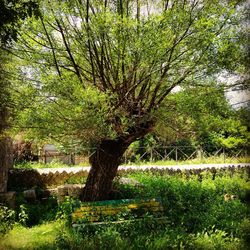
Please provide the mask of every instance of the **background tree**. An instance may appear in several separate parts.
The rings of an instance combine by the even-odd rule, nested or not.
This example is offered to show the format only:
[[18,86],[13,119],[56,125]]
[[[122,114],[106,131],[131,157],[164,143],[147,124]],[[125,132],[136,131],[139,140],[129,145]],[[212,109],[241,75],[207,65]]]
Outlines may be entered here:
[[8,170],[12,163],[12,158],[11,139],[6,135],[6,131],[9,127],[10,111],[11,108],[10,85],[9,77],[6,68],[6,64],[9,62],[10,58],[8,54],[4,49],[17,39],[17,30],[19,29],[22,22],[26,17],[31,16],[34,12],[38,13],[38,6],[36,1],[26,1],[18,0],[12,1],[0,0],[0,65],[0,192],[6,192],[7,190]]
[[[161,119],[159,119],[156,130],[157,134],[164,141],[165,137],[165,144],[169,144],[186,139],[190,141],[190,145],[201,146],[205,149],[211,152],[216,149],[223,147],[230,149],[246,147],[249,143],[249,130],[246,117],[239,115],[243,112],[247,112],[247,110],[234,110],[226,98],[224,92],[224,88],[214,83],[210,83],[210,86],[204,87],[204,86],[193,88],[188,87],[177,93],[171,95],[161,109],[163,109],[167,105],[172,108],[167,112],[162,112]],[[166,131],[164,133],[164,127]]]
[[[88,139],[97,145],[96,151],[90,158],[91,168],[84,191],[84,200],[101,200],[107,198],[112,188],[112,181],[115,176],[123,154],[131,143],[143,137],[154,129],[159,114],[158,109],[166,98],[176,86],[197,86],[197,79],[202,79],[202,86],[207,84],[206,77],[213,77],[223,69],[237,70],[240,47],[236,31],[239,15],[235,12],[238,1],[181,1],[131,1],[127,0],[109,1],[70,0],[72,1],[43,1],[41,20],[28,23],[22,30],[18,46],[11,52],[19,57],[19,74],[13,83],[21,94],[23,111],[17,119],[41,138],[48,137],[68,143],[73,140],[83,142]],[[17,85],[20,80],[23,86]]]
[[5,133],[5,131],[8,127],[8,108],[7,104],[9,100],[8,85],[9,85],[8,80],[7,80],[3,71],[3,66],[4,62],[6,59],[3,53],[0,56],[0,90],[1,88],[0,95],[0,193],[8,191],[7,190],[8,170],[11,165],[11,143],[10,139]]
[[[249,145],[250,134],[249,131],[249,111],[245,106],[238,110],[234,109],[227,100],[225,94],[225,88],[219,85],[215,82],[211,82],[205,86],[195,86],[197,87],[188,86],[170,94],[166,100],[162,104],[158,111],[156,126],[153,132],[139,141],[132,143],[126,153],[126,160],[135,161],[140,158],[150,160],[153,155],[153,160],[160,158],[168,153],[168,157],[175,160],[176,154],[172,147],[178,146],[183,153],[179,155],[179,159],[186,158],[185,154],[190,156],[200,147],[204,152],[209,154],[224,153],[231,155],[235,155],[240,152],[246,151]],[[152,149],[156,150],[160,155],[155,154],[151,155]]]

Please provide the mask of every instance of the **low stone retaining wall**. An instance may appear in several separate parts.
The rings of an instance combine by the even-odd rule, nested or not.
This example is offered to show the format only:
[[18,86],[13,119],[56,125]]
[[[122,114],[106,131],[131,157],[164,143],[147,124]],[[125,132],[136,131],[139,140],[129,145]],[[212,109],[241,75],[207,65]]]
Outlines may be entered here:
[[56,198],[58,203],[62,203],[65,199],[66,196],[80,199],[83,193],[83,191],[84,185],[78,184],[64,184],[66,185],[61,185],[55,188],[45,189],[36,189],[36,188],[25,190],[21,192],[17,192],[13,191],[4,193],[0,193],[0,204],[5,204],[9,206],[10,208],[14,209],[16,205],[16,195],[20,196],[20,195],[28,202],[32,203],[38,201],[36,200],[41,200],[48,199],[48,197],[52,196]]
[[88,174],[88,171],[70,172],[62,171],[64,172],[54,171],[56,172],[40,173],[35,169],[15,169],[9,171],[8,190],[22,190],[36,188],[36,187],[40,188],[45,189],[49,187],[55,187],[66,183],[66,182],[75,178],[76,179],[86,178]]
[[[90,167],[70,167],[69,168],[57,169],[13,169],[9,171],[8,190],[22,191],[28,189],[37,188],[46,189],[50,187],[54,187],[68,183],[83,183],[85,178],[87,178]],[[195,165],[187,166],[189,165],[171,166],[121,166],[118,170],[118,174],[124,174],[136,172],[140,171],[147,172],[156,172],[160,174],[166,174],[173,175],[177,173],[181,174],[185,174],[187,176],[195,174],[200,175],[205,171],[210,171],[213,175],[213,179],[219,173],[226,171],[230,171],[232,175],[237,171],[246,171],[250,178],[250,164],[237,164],[233,165],[227,164],[206,164],[204,165]]]

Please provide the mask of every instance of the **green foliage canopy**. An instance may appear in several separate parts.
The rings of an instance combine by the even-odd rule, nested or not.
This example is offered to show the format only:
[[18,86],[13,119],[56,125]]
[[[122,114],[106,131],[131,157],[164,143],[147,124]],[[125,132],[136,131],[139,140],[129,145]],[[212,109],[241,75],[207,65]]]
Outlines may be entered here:
[[241,43],[236,31],[240,17],[236,7],[239,1],[154,1],[130,1],[126,0],[116,1],[105,1],[71,0],[69,1],[42,1],[41,6],[41,15],[39,20],[31,19],[20,32],[20,41],[11,52],[18,56],[16,67],[19,73],[13,82],[15,87],[22,96],[22,100],[18,104],[21,110],[17,118],[19,122],[18,126],[31,128],[33,133],[42,138],[49,136],[56,140],[74,141],[97,141],[103,138],[121,138],[128,144],[148,133],[155,126],[156,112],[166,98],[176,86],[197,86],[197,80],[202,86],[207,85],[206,77],[213,77],[223,69],[233,71],[242,69],[238,62],[241,55]]
[[169,145],[169,144],[183,141],[189,141],[191,145],[197,146],[200,145],[206,148],[214,149],[223,147],[228,149],[246,147],[249,145],[249,126],[247,122],[247,113],[249,116],[249,112],[247,109],[235,110],[229,104],[225,96],[223,87],[219,87],[216,83],[210,83],[210,86],[193,87],[189,87],[177,93],[172,94],[163,104],[159,111],[159,117],[156,129],[156,135],[162,143]]

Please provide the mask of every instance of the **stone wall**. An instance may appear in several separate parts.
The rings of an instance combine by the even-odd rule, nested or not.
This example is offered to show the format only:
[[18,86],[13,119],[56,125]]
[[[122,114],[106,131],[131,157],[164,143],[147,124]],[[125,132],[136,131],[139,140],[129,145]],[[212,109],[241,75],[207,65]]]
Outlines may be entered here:
[[[85,179],[88,175],[89,168],[84,168],[79,169],[75,168],[69,168],[61,170],[54,169],[43,171],[38,170],[34,169],[11,169],[9,172],[8,191],[21,191],[26,189],[39,188],[45,189],[47,188],[54,187],[68,183],[70,184],[79,183],[83,184]],[[234,173],[247,173],[250,179],[250,165],[243,164],[242,166],[238,165],[234,165],[226,167],[214,168],[207,168],[185,169],[182,165],[177,169],[164,169],[160,166],[161,167],[150,167],[150,166],[146,169],[141,168],[132,169],[134,168],[119,169],[118,172],[119,175],[125,175],[136,172],[140,171],[145,172],[150,172],[160,174],[177,175],[175,174],[183,175],[187,178],[192,175],[198,175],[202,180],[202,173],[207,172],[211,172],[213,180],[218,174],[220,176],[222,173],[227,172],[231,174],[229,175],[234,175]]]
[[43,189],[44,188],[53,187],[64,184],[68,181],[74,182],[74,179],[82,179],[87,177],[88,173],[87,171],[80,171],[76,173],[72,172],[65,172],[67,171],[60,172],[58,171],[40,174],[37,170],[33,169],[13,169],[9,171],[8,190],[16,190],[16,191],[34,188],[38,187]]

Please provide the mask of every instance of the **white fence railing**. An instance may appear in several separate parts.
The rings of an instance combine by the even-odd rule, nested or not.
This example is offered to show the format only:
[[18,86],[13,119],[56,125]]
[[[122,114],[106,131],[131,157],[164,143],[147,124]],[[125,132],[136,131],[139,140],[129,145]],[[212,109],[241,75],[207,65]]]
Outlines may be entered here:
[[[219,148],[214,149],[208,148],[197,147],[183,146],[163,146],[159,147],[154,146],[150,147],[132,148],[127,149],[124,155],[122,164],[136,163],[141,162],[172,161],[178,162],[190,160],[196,160],[205,163],[207,159],[215,157],[220,159],[223,162],[233,161],[238,158],[242,158],[248,160],[250,157],[250,148],[233,149]],[[64,162],[66,164],[80,164],[84,163],[87,164],[89,158],[94,152],[96,148],[86,148],[79,153],[64,154],[59,152],[52,152],[46,151],[39,156],[40,161],[45,163],[49,163],[56,160]]]

